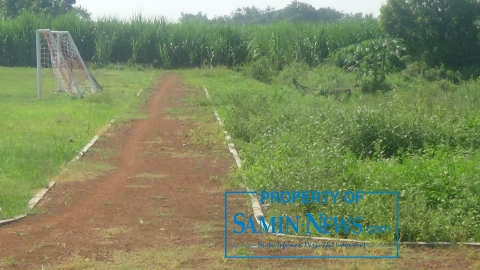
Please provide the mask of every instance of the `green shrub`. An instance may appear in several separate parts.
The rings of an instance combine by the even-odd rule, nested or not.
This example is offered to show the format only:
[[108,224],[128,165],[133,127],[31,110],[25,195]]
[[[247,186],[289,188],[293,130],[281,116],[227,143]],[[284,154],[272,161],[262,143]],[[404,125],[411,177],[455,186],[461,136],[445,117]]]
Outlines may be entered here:
[[[480,237],[480,212],[476,206],[479,199],[480,189],[480,118],[475,111],[480,101],[479,82],[472,82],[456,85],[447,82],[449,87],[456,86],[455,91],[441,91],[439,82],[428,82],[422,78],[415,81],[403,81],[400,75],[388,75],[388,82],[396,82],[396,90],[369,95],[357,95],[345,102],[312,95],[302,95],[291,86],[285,86],[285,82],[290,83],[291,75],[297,75],[315,87],[337,75],[339,81],[353,82],[355,76],[349,73],[340,73],[338,68],[323,66],[309,70],[302,70],[300,66],[292,65],[287,67],[268,85],[253,81],[236,73],[223,74],[219,77],[205,77],[204,83],[211,86],[211,94],[220,110],[222,119],[239,147],[244,169],[233,176],[253,190],[343,190],[398,191],[400,195],[400,229],[401,241],[478,241]],[[364,201],[363,207],[350,208],[338,205],[292,205],[287,208],[271,206],[268,215],[313,213],[320,212],[331,216],[352,215],[363,216],[365,224],[391,224],[394,202],[387,196]],[[383,240],[393,241],[393,233],[380,236]]]

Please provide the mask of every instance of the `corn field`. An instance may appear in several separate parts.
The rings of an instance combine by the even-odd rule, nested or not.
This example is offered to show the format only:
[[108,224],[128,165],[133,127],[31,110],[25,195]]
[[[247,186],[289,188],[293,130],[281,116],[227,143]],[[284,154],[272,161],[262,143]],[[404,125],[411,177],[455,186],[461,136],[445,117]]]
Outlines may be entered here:
[[273,70],[281,70],[288,64],[294,62],[304,62],[311,66],[315,66],[319,64],[334,51],[342,47],[376,37],[380,34],[378,23],[375,19],[352,19],[330,24],[317,24],[305,23],[301,24],[281,23],[270,25],[246,25],[242,26],[222,24],[178,24],[168,23],[162,19],[147,19],[138,14],[128,21],[112,17],[105,17],[97,21],[83,20],[71,13],[53,18],[48,16],[25,13],[15,19],[0,21],[0,66],[35,66],[35,30],[41,28],[70,31],[84,60],[101,65],[112,63],[144,64],[167,69],[222,65],[231,67],[262,59]]

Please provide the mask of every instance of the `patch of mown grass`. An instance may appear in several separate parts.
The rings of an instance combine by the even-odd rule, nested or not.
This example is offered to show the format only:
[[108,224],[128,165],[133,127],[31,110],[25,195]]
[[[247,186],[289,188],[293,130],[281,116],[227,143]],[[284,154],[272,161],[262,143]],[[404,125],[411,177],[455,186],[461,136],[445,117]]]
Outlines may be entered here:
[[[232,177],[241,181],[254,190],[300,191],[305,190],[399,191],[400,209],[400,241],[478,241],[480,237],[480,212],[475,203],[479,201],[480,175],[480,136],[480,119],[477,112],[480,101],[479,81],[471,81],[455,86],[441,87],[438,81],[430,82],[420,77],[407,80],[400,74],[389,74],[386,79],[394,91],[352,95],[349,99],[340,99],[309,93],[305,94],[295,89],[291,77],[297,77],[313,88],[355,87],[355,77],[334,67],[324,66],[314,69],[293,66],[284,70],[268,86],[240,73],[221,68],[183,71],[184,75],[195,85],[207,87],[212,98],[211,106],[218,110],[227,131],[231,134],[243,161],[243,170]],[[271,215],[307,213],[322,213],[328,216],[340,216],[345,215],[362,217],[364,226],[377,225],[388,225],[394,228],[395,200],[390,196],[372,196],[356,207],[339,204],[303,204],[280,209],[272,205]],[[390,233],[374,236],[366,234],[355,236],[360,239],[373,239],[394,240],[394,229]],[[348,236],[343,232],[331,236]]]
[[61,166],[72,159],[89,141],[101,127],[105,125],[113,118],[120,122],[128,119],[140,117],[139,106],[147,101],[153,83],[159,78],[158,71],[151,70],[141,71],[126,70],[122,71],[108,70],[95,70],[94,74],[104,89],[96,95],[87,95],[83,98],[74,98],[64,93],[55,93],[56,86],[54,77],[43,77],[43,98],[38,101],[36,89],[35,69],[23,68],[0,68],[0,138],[0,204],[1,210],[0,219],[8,218],[25,212],[27,203],[31,198],[35,190],[46,185],[50,178],[57,174]]

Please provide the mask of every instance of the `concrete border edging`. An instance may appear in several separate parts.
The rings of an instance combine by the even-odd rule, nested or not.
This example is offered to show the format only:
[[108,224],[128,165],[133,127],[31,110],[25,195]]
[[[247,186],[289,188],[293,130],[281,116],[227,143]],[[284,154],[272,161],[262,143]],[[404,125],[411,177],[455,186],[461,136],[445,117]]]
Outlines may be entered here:
[[[95,143],[99,138],[107,129],[111,127],[115,120],[113,118],[109,123],[109,124],[102,128],[98,135],[95,135],[92,139],[70,162],[74,162],[78,160],[85,155],[85,154]],[[44,197],[47,193],[47,192],[51,190],[56,183],[55,181],[50,181],[47,187],[42,189],[29,201],[28,206],[29,209],[33,209]],[[0,225],[6,225],[10,223],[14,222],[26,217],[29,214],[23,214],[12,218],[4,220],[0,220]],[[61,172],[62,173],[66,171],[64,168]]]
[[[234,143],[231,142],[231,138],[228,134],[228,132],[224,129],[224,125],[218,114],[218,113],[215,109],[214,114],[217,121],[221,127],[224,133],[226,142],[229,150],[232,155],[234,158],[237,165],[238,169],[242,169],[242,163],[238,153],[235,147]],[[252,207],[254,215],[255,218],[257,223],[260,224],[260,222],[259,217],[263,217],[264,216],[261,208],[260,202],[259,204],[257,197],[252,194],[249,194],[250,197],[252,201]],[[208,91],[206,87],[203,85],[204,90],[208,99],[210,99],[210,96]],[[243,189],[244,187],[247,191],[251,190],[244,184],[243,185]],[[275,233],[275,235],[283,235],[281,234]]]
[[[224,129],[224,125],[219,116],[217,111],[215,109],[214,114],[217,121],[221,127],[224,133],[227,144],[230,152],[233,156],[239,169],[241,169],[242,163],[234,144],[230,142],[231,138],[228,134],[226,130]],[[480,243],[466,243],[458,242],[460,243],[438,242],[399,242],[400,245],[421,246],[442,246],[463,245],[467,246],[480,247]],[[328,238],[320,237],[310,237],[304,236],[288,235],[280,233],[270,233],[270,234],[279,236],[283,236],[291,238],[306,239],[320,240],[329,241],[339,241],[348,242],[365,243],[369,243],[372,241],[365,241],[349,239]],[[261,206],[256,196],[249,194],[252,201],[252,208],[254,216],[258,225],[261,225],[259,218],[264,216],[262,211]],[[208,99],[210,99],[209,93],[206,87],[203,85],[204,90]],[[251,190],[244,184],[242,184],[242,187],[249,191]],[[267,225],[269,227],[268,222]]]

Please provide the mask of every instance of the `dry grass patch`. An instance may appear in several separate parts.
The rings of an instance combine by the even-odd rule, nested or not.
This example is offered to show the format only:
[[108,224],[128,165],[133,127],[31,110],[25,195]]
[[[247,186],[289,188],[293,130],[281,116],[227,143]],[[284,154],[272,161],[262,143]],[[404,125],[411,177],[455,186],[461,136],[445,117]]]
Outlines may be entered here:
[[161,137],[157,137],[156,139],[155,137],[155,140],[148,141],[144,141],[143,143],[151,145],[154,144],[162,144],[163,142],[162,138]]
[[114,166],[104,163],[96,163],[90,162],[83,160],[73,162],[69,163],[62,172],[58,175],[52,178],[52,180],[59,183],[63,183],[83,181],[91,180],[104,175],[115,168]]
[[169,152],[170,155],[175,158],[202,158],[206,156],[207,155],[197,152]]
[[143,174],[139,174],[135,176],[139,178],[158,179],[161,179],[165,177],[165,175],[161,174],[141,173]]
[[[197,245],[187,246],[169,248],[165,248],[147,249],[135,252],[115,251],[110,261],[100,261],[89,258],[77,256],[71,258],[66,262],[53,268],[45,268],[50,270],[57,269],[68,270],[75,269],[117,270],[144,269],[195,269],[200,265],[207,267],[203,269],[218,269],[218,267],[222,267],[221,260],[212,261],[210,256],[205,256],[205,247]],[[198,263],[199,259],[203,261],[201,264]]]
[[205,238],[209,238],[211,237],[211,233],[215,231],[220,231],[224,229],[222,228],[215,227],[210,224],[196,224],[195,227],[200,236],[205,239]]
[[150,185],[129,185],[124,187],[129,188],[134,188],[145,189],[150,188]]
[[112,239],[116,237],[118,235],[123,233],[127,233],[131,231],[131,228],[125,227],[126,226],[123,226],[119,227],[114,227],[101,230],[101,235],[106,239]]
[[208,188],[204,186],[202,186],[201,185],[200,190],[202,193],[213,194],[217,194],[222,193],[226,190],[225,189],[220,187],[214,188]]

